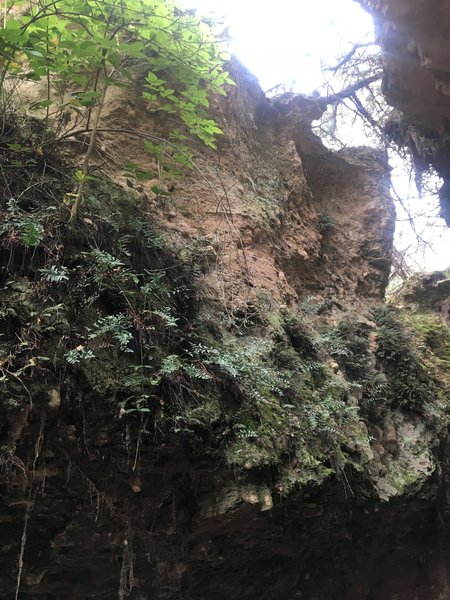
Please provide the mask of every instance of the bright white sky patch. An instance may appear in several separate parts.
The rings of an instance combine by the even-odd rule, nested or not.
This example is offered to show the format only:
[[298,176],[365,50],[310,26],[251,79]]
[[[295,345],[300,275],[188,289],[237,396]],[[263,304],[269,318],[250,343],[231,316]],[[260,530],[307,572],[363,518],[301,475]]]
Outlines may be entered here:
[[187,7],[196,7],[200,13],[206,15],[223,16],[225,23],[230,25],[231,43],[231,50],[259,79],[262,87],[266,90],[280,83],[294,84],[294,91],[309,93],[322,84],[321,62],[333,64],[339,54],[372,33],[373,29],[372,19],[361,7],[351,0],[242,0],[182,0],[177,3]]
[[[307,94],[322,86],[326,79],[322,70],[323,66],[332,66],[358,42],[373,40],[373,24],[371,18],[354,0],[176,0],[179,6],[185,8],[197,8],[199,13],[206,16],[223,17],[224,26],[230,26],[230,51],[237,56],[258,79],[265,90],[281,84],[288,90]],[[443,220],[435,219],[433,228],[424,218],[419,218],[416,229],[431,242],[432,247],[416,250],[416,240],[400,206],[397,211],[399,219],[396,235],[396,245],[401,251],[409,247],[416,268],[430,270],[444,269],[450,265],[450,230],[442,228]],[[425,212],[435,198],[414,201],[415,187],[411,183],[408,173],[402,171],[398,164],[394,164],[393,184],[399,194],[405,198],[405,203],[417,213]],[[359,136],[350,136],[359,144]]]

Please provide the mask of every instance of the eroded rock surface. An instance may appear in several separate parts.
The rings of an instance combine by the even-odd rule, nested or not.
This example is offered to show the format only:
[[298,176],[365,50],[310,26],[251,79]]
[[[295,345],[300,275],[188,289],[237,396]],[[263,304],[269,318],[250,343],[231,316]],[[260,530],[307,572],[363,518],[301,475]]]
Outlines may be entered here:
[[[1,240],[2,266],[1,324],[2,407],[0,595],[5,598],[28,597],[38,600],[97,598],[176,600],[234,600],[446,598],[448,459],[445,383],[436,357],[449,341],[444,323],[439,343],[425,356],[399,312],[383,307],[394,221],[386,156],[361,148],[333,154],[310,131],[310,122],[321,112],[314,99],[286,95],[269,102],[252,76],[236,64],[231,71],[237,85],[214,109],[225,133],[216,152],[193,146],[196,168],[178,180],[161,182],[172,194],[168,200],[152,190],[156,182],[143,183],[132,197],[116,185],[125,183],[120,164],[123,157],[146,169],[149,161],[136,138],[119,139],[117,129],[164,134],[166,123],[133,98],[118,94],[108,98],[98,163],[107,158],[107,174],[92,183],[77,233],[69,230],[52,209],[42,216],[44,240],[31,250],[20,241],[20,227],[2,199],[2,216],[8,224]],[[66,276],[55,282],[47,269],[56,263]]]
[[450,2],[446,0],[361,0],[361,4],[374,15],[377,33],[383,51],[384,69],[383,92],[388,102],[400,111],[397,119],[392,119],[391,132],[395,141],[410,148],[418,166],[426,169],[428,165],[432,165],[444,181],[440,194],[441,198],[442,215],[450,226],[450,147],[449,143],[450,127]]

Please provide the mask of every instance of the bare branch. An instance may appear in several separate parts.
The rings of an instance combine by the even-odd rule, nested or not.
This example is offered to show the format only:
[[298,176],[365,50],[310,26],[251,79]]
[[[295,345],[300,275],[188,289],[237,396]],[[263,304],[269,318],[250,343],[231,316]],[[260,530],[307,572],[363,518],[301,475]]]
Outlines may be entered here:
[[335,73],[348,62],[349,62],[354,55],[359,49],[368,47],[376,45],[375,42],[369,42],[365,43],[356,43],[348,53],[340,60],[338,64],[333,67],[329,67],[322,69],[325,71],[330,71]]
[[350,96],[350,98],[354,104],[357,109],[363,118],[365,118],[372,127],[377,130],[381,130],[379,124],[366,109],[355,93]]
[[394,272],[404,281],[410,277],[413,271],[408,265],[406,261],[403,253],[398,250],[395,246],[393,246],[391,255],[392,265]]
[[351,85],[336,93],[324,98],[324,102],[328,105],[336,103],[353,96],[359,90],[367,87],[373,83],[381,79],[382,76],[380,72],[376,74],[371,76],[363,79]]

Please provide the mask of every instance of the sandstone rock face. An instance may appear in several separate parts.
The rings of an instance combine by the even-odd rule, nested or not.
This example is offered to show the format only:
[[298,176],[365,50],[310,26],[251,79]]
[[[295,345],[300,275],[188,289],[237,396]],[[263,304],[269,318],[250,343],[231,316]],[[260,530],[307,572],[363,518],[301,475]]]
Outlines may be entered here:
[[374,15],[377,35],[383,51],[384,63],[383,92],[388,103],[400,110],[395,136],[400,144],[408,145],[423,168],[431,164],[444,180],[441,195],[442,215],[450,226],[450,159],[449,139],[450,101],[450,2],[443,0],[361,0],[361,4]]
[[[445,349],[447,329],[440,329],[425,359],[408,350],[398,314],[381,314],[378,324],[369,307],[382,305],[389,272],[394,221],[386,156],[363,147],[332,154],[311,132],[310,123],[322,113],[315,99],[289,95],[268,101],[253,77],[237,64],[230,66],[237,85],[213,109],[225,133],[214,152],[193,144],[195,167],[176,180],[143,182],[139,189],[139,236],[130,228],[138,210],[110,184],[91,189],[92,202],[102,200],[101,212],[83,212],[79,234],[54,225],[49,230],[50,250],[40,246],[33,252],[15,247],[14,227],[2,241],[0,366],[6,382],[1,395],[1,502],[0,596],[49,600],[109,599],[176,600],[413,599],[434,600],[447,597],[448,450],[445,387],[437,359]],[[149,114],[137,99],[120,93],[108,97],[97,160],[116,183],[124,184],[123,157],[143,169],[156,168],[130,131],[162,136],[170,125],[161,115]],[[137,345],[118,353],[114,336],[128,339],[119,319],[102,339],[97,325],[121,311],[152,351],[145,366]],[[39,278],[40,261],[47,251],[62,259],[71,277],[68,289]],[[157,280],[155,306],[164,295],[174,314],[158,310],[147,300],[140,314],[132,308],[145,280],[147,293]],[[126,404],[136,391],[129,379],[145,370],[148,376],[138,405]],[[5,368],[14,352],[24,359],[12,376]],[[76,340],[71,364],[64,353],[68,339]],[[96,358],[88,361],[87,349],[94,339]],[[420,393],[407,384],[416,377]],[[160,237],[148,228],[158,222]],[[95,281],[103,277],[102,286],[92,292]]]
[[[384,154],[366,149],[355,149],[333,155],[311,131],[310,125],[324,110],[316,100],[288,94],[273,100],[267,99],[253,76],[237,63],[231,63],[230,72],[237,84],[215,107],[215,116],[226,134],[219,139],[217,152],[204,149],[200,144],[194,148],[195,167],[174,184],[170,207],[162,211],[151,189],[155,182],[143,183],[144,192],[163,223],[179,239],[207,237],[210,241],[215,269],[206,282],[217,295],[217,285],[224,287],[230,307],[252,302],[257,294],[266,293],[281,304],[294,307],[298,300],[313,293],[322,294],[324,298],[349,305],[383,298],[390,266],[389,254],[392,243],[395,215],[389,192],[389,168]],[[105,128],[120,128],[132,131],[140,130],[163,135],[171,124],[147,112],[142,102],[117,93],[109,98],[103,124]],[[130,136],[121,137],[121,149],[117,147],[117,133],[104,132],[103,150],[119,165],[124,155],[144,169],[149,167],[149,158],[142,151],[141,141]],[[122,181],[116,167],[110,173],[118,182]]]

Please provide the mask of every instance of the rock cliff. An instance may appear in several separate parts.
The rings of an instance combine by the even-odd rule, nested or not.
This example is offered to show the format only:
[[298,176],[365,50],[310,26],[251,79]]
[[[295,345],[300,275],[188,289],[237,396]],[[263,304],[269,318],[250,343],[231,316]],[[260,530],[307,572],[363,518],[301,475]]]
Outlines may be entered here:
[[431,165],[444,180],[440,193],[443,218],[450,224],[450,175],[449,166],[450,72],[449,68],[450,46],[449,42],[450,14],[450,3],[445,0],[398,0],[361,0],[361,4],[373,14],[378,38],[383,51],[384,69],[383,90],[386,100],[399,111],[389,126],[389,132],[395,141],[410,148],[418,168],[425,170]]
[[24,168],[20,147],[10,145],[30,138],[39,122],[6,121],[1,148],[6,172],[2,197],[0,337],[2,528],[0,594],[5,598],[62,599],[112,598],[204,600],[414,598],[434,600],[450,596],[446,558],[448,551],[448,280],[444,273],[413,282],[397,300],[400,308],[384,305],[395,217],[389,193],[389,169],[384,154],[363,147],[334,153],[326,149],[309,126],[322,112],[315,99],[290,94],[268,101],[255,80],[241,65],[229,66],[236,86],[215,103],[215,116],[225,132],[216,151],[193,145],[195,166],[178,177],[130,184],[122,168],[124,156],[138,168],[148,168],[136,130],[164,137],[169,118],[149,113],[138,98],[122,92],[109,96],[101,127],[97,177],[91,181],[77,229],[67,227],[67,209],[55,201],[68,190],[63,172],[77,163],[78,141],[57,154],[46,149]]

